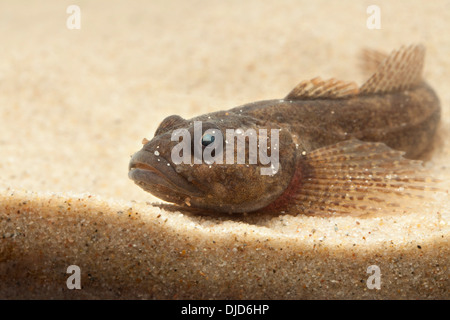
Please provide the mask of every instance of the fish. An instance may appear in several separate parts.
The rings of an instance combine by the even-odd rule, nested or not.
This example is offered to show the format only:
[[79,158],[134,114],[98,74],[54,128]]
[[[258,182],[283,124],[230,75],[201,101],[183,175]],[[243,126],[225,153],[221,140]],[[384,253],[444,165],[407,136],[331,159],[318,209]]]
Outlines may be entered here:
[[[419,43],[402,47],[387,54],[376,50],[364,49],[362,56],[362,68],[370,77],[362,85],[333,78],[325,80],[319,77],[301,82],[283,98],[253,102],[227,110],[214,112],[187,119],[172,114],[162,121],[151,140],[144,139],[142,149],[132,155],[128,169],[128,177],[142,189],[167,202],[180,207],[201,209],[208,214],[225,213],[231,214],[265,212],[316,215],[360,215],[402,211],[414,199],[423,198],[423,191],[432,185],[434,181],[424,169],[421,159],[433,143],[440,120],[441,108],[438,96],[423,78],[425,47]],[[270,174],[261,174],[263,168],[269,168],[267,162],[223,163],[218,162],[180,163],[173,160],[173,150],[181,141],[173,138],[174,132],[184,130],[194,135],[194,139],[187,141],[193,151],[185,159],[194,159],[196,149],[201,153],[212,141],[211,130],[226,136],[227,129],[259,132],[277,132],[278,138],[266,137],[265,151],[278,155],[277,169]],[[225,139],[226,150],[221,150],[223,158],[230,152],[230,160],[241,152],[250,160],[249,136],[243,145]],[[202,123],[201,134],[195,136],[194,125]]]

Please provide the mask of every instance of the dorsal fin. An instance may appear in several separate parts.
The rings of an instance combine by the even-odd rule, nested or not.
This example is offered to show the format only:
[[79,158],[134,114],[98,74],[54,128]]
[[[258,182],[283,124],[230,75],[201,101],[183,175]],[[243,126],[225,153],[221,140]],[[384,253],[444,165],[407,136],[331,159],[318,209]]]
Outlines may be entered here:
[[392,92],[409,89],[419,84],[422,80],[422,71],[424,63],[425,49],[423,45],[411,45],[409,46],[404,46],[399,49],[392,52],[389,56],[379,63],[378,69],[376,71],[359,89],[361,95],[375,94]]
[[343,98],[358,95],[358,88],[355,82],[346,82],[332,78],[333,79],[323,80],[319,77],[317,77],[310,80],[306,80],[299,83],[285,98],[286,99],[294,100],[303,99],[332,99]]
[[364,74],[368,76],[369,77],[373,75],[378,69],[382,62],[388,58],[388,54],[385,53],[377,50],[365,48],[365,49],[361,50],[360,57],[360,61],[359,65]]
[[353,96],[386,93],[409,89],[414,87],[422,82],[422,71],[424,63],[425,49],[423,45],[412,45],[408,46],[404,46],[388,55],[376,50],[366,49],[362,50],[362,61],[361,65],[364,71],[372,75],[359,89],[355,82],[347,82],[335,79],[323,80],[319,77],[300,82],[285,98],[290,100],[331,99],[347,98]]

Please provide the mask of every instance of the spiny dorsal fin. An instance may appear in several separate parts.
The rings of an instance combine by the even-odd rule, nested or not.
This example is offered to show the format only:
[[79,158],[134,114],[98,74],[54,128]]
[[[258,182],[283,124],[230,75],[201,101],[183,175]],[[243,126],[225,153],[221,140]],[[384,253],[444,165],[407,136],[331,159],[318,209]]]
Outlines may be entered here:
[[422,81],[422,71],[424,63],[425,49],[423,45],[411,45],[406,47],[404,46],[399,49],[394,51],[385,59],[380,63],[378,68],[374,74],[359,88],[361,95],[375,94],[392,92],[404,90],[412,88],[417,85]]
[[360,67],[364,74],[368,76],[368,77],[373,75],[378,69],[382,62],[388,58],[388,54],[382,52],[377,50],[365,48],[361,51],[360,56]]
[[284,99],[296,100],[301,99],[334,99],[347,97],[354,96],[358,94],[358,88],[355,82],[346,82],[332,78],[333,79],[323,80],[319,77],[317,77],[310,80],[301,81]]

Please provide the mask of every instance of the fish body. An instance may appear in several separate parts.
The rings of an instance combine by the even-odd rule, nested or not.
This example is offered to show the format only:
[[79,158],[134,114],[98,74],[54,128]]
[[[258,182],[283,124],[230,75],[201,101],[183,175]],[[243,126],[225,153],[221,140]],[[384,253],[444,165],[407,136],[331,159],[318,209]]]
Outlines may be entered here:
[[434,91],[424,82],[420,85],[410,90],[380,95],[359,96],[343,99],[289,100],[289,99],[261,101],[238,107],[230,110],[235,113],[255,118],[255,125],[264,126],[268,124],[272,126],[276,125],[291,132],[295,143],[299,145],[299,150],[307,152],[348,139],[358,139],[363,141],[382,142],[394,149],[404,151],[407,158],[419,158],[427,148],[435,135],[436,128],[440,118],[440,107],[439,100]]
[[[402,48],[388,55],[368,51],[365,58],[366,68],[374,73],[359,89],[355,84],[332,79],[324,81],[318,78],[301,82],[285,98],[254,102],[225,111],[214,112],[186,120],[178,116],[170,116],[162,122],[151,141],[145,140],[144,147],[131,158],[129,169],[129,177],[145,190],[164,200],[180,205],[204,209],[210,212],[226,212],[231,213],[260,211],[305,213],[310,214],[364,214],[396,206],[396,198],[422,190],[427,180],[416,173],[420,171],[420,163],[411,159],[417,159],[427,150],[434,138],[440,117],[440,105],[438,97],[432,89],[421,77],[425,50],[421,45]],[[254,163],[174,163],[172,151],[179,141],[172,139],[173,130],[185,128],[194,138],[192,142],[193,155],[196,147],[204,150],[212,138],[205,133],[208,129],[222,133],[226,147],[219,156],[225,159],[231,142],[235,161],[240,150],[249,159],[251,152],[249,146],[250,137],[243,147],[226,138],[227,129],[252,130],[261,134],[261,129],[279,133],[276,145],[278,157],[277,170],[267,176],[260,173],[268,164]],[[197,122],[202,124],[202,135],[195,135],[194,126]],[[268,149],[273,146],[274,137],[270,136],[267,140]]]

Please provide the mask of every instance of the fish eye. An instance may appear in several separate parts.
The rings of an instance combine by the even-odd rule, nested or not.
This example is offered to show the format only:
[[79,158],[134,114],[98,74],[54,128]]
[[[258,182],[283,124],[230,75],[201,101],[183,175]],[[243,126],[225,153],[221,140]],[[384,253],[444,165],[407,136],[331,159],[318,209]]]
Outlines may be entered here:
[[195,130],[193,127],[190,128],[191,132],[194,136],[194,139],[191,140],[191,151],[194,156],[199,158],[200,161],[204,158],[199,156],[204,154],[202,153],[206,150],[214,157],[217,151],[222,152],[223,144],[223,136],[220,128],[219,128],[213,123],[204,122],[201,127],[202,131],[202,135],[198,134],[196,137]]
[[205,147],[209,145],[215,141],[215,136],[208,133],[207,133],[203,135],[201,141],[202,145]]

